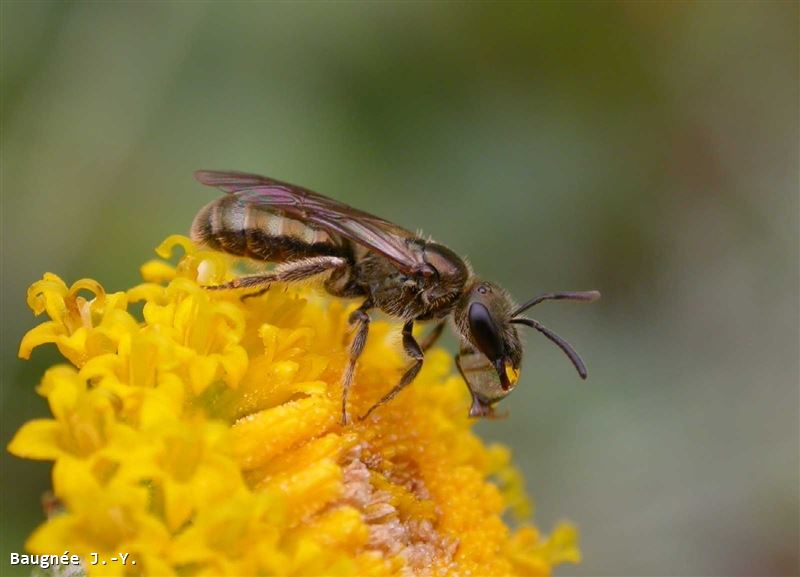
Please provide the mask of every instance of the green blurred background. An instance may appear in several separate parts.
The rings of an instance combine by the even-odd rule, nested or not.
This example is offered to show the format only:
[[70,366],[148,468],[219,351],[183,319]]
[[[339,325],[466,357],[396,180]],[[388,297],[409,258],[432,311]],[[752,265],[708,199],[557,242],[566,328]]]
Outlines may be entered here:
[[[15,357],[20,336],[37,323],[25,305],[25,287],[49,270],[70,281],[89,275],[116,291],[138,282],[138,267],[167,234],[186,231],[197,209],[217,195],[191,179],[198,167],[249,170],[296,182],[431,235],[470,259],[478,273],[503,285],[519,300],[550,290],[601,289],[604,300],[592,305],[549,303],[536,310],[536,316],[571,341],[587,360],[591,377],[582,383],[559,350],[536,334],[529,334],[522,382],[508,403],[510,419],[478,425],[482,436],[511,444],[537,503],[536,520],[545,531],[563,517],[580,526],[585,563],[559,568],[559,575],[798,575],[798,450],[798,3],[791,2],[456,4],[78,3],[2,2],[2,443],[25,421],[48,412],[33,390],[45,367],[60,357],[48,346],[26,364]],[[49,466],[2,456],[2,566],[41,520],[40,496],[49,485]]]

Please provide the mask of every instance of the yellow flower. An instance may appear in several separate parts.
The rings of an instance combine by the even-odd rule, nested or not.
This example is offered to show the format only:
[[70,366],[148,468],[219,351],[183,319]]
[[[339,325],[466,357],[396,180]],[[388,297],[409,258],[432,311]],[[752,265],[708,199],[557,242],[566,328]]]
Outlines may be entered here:
[[[349,304],[303,289],[276,286],[263,295],[244,299],[235,291],[206,291],[200,285],[224,282],[236,275],[237,260],[193,246],[185,237],[173,236],[156,249],[162,259],[146,263],[141,270],[145,282],[125,292],[108,293],[94,280],[81,280],[69,286],[50,273],[30,287],[27,302],[36,314],[46,313],[50,318],[23,337],[19,353],[24,359],[41,343],[54,343],[71,364],[48,369],[37,391],[49,401],[52,418],[26,422],[8,446],[19,457],[53,460],[53,489],[65,512],[46,520],[25,544],[32,554],[78,554],[89,575],[548,575],[555,564],[579,559],[574,528],[561,524],[548,539],[528,524],[512,531],[501,518],[509,507],[521,518],[530,512],[520,478],[505,447],[484,445],[470,430],[466,386],[452,374],[449,356],[442,350],[431,350],[414,384],[368,419],[343,428],[340,424],[341,375],[347,358]],[[397,381],[405,361],[398,347],[397,326],[374,321],[352,390],[351,411],[361,415]],[[127,552],[127,563],[90,564],[92,552],[105,559]],[[166,262],[178,245],[186,253],[176,267]],[[142,303],[141,321],[128,309],[134,303]]]

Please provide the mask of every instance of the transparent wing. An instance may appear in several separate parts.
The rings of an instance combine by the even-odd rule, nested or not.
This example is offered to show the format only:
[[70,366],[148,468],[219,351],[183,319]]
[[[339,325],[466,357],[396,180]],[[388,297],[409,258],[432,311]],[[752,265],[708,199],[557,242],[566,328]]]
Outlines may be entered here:
[[304,188],[259,175],[229,171],[196,171],[195,176],[199,182],[235,195],[247,204],[278,212],[342,236],[382,254],[394,262],[399,270],[410,274],[427,269],[420,252],[409,241],[417,238],[415,234],[395,224]]

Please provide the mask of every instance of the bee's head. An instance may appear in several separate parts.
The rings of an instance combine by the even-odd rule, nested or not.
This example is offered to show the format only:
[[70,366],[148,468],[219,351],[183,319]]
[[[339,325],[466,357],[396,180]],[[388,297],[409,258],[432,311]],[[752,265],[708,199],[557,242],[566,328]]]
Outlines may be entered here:
[[522,357],[522,346],[515,325],[522,324],[537,329],[562,349],[570,359],[582,378],[586,378],[586,369],[581,359],[569,344],[537,321],[519,316],[526,310],[544,300],[561,299],[588,301],[596,300],[600,295],[597,291],[552,293],[539,296],[516,308],[507,293],[495,284],[475,279],[467,288],[455,311],[454,317],[462,343],[457,363],[474,399],[469,416],[491,416],[493,412],[492,405],[507,396],[518,382]]
[[509,296],[498,286],[485,281],[475,281],[466,291],[455,313],[455,319],[462,341],[459,365],[473,397],[473,406],[470,412],[471,416],[486,416],[491,413],[491,405],[503,398],[514,388],[518,379],[522,357],[522,348],[516,327],[511,324],[513,304]]

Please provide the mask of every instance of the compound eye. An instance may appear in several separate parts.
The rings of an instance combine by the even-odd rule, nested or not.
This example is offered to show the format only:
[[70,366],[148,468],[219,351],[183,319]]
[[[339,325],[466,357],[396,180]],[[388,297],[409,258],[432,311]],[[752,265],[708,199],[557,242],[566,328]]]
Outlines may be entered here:
[[480,351],[489,359],[493,362],[501,358],[504,354],[504,344],[499,330],[486,306],[478,302],[470,304],[468,315],[468,319],[471,333],[475,343]]

